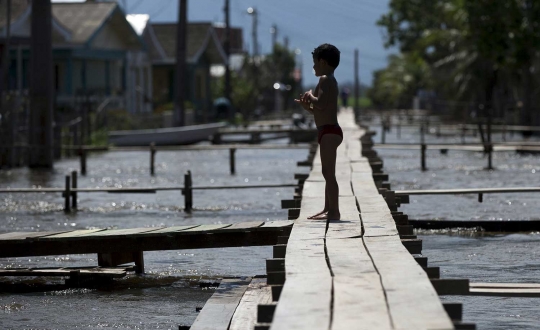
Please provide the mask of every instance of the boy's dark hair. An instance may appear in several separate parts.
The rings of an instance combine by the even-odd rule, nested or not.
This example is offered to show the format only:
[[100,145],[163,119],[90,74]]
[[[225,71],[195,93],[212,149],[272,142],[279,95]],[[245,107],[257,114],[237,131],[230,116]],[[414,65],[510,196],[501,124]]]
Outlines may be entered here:
[[318,60],[322,59],[326,61],[330,66],[334,68],[334,69],[338,67],[340,60],[340,51],[334,46],[330,44],[326,43],[321,45],[314,49],[312,53],[313,57]]

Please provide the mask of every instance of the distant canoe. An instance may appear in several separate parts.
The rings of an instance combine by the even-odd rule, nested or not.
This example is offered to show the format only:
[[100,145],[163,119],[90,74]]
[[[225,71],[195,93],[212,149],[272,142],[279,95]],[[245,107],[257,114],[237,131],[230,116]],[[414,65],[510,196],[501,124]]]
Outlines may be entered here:
[[117,146],[147,146],[154,142],[157,145],[180,145],[191,144],[207,140],[221,128],[225,127],[226,123],[211,123],[213,124],[192,125],[188,126],[154,129],[133,130],[113,131],[109,132],[108,136],[110,144]]

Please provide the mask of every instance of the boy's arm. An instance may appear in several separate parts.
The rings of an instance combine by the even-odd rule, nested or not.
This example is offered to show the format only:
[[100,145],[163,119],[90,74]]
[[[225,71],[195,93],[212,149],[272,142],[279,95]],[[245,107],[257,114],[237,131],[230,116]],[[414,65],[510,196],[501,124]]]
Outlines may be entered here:
[[328,77],[324,76],[320,78],[319,82],[318,87],[316,90],[317,95],[312,94],[311,92],[308,96],[310,101],[313,105],[314,108],[320,109],[324,109],[326,106],[328,102],[328,96],[331,94],[329,93],[330,83]]

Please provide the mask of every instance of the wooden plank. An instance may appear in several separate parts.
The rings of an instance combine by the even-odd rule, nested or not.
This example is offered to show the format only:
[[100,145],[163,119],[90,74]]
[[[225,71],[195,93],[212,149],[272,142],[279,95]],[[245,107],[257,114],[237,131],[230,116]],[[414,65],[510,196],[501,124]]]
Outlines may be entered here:
[[243,222],[235,223],[231,225],[220,230],[221,231],[242,231],[256,228],[260,227],[265,223],[262,221],[252,221],[250,222]]
[[540,288],[483,288],[478,287],[474,288],[469,288],[469,295],[482,296],[491,296],[514,297],[540,297]]
[[293,225],[295,221],[293,220],[278,220],[274,221],[269,221],[265,222],[263,226],[260,228],[275,228],[288,227]]
[[223,279],[213,295],[206,303],[190,329],[193,330],[227,330],[236,309],[240,302],[243,295],[251,281],[250,277],[242,279]]
[[194,232],[213,232],[227,227],[231,225],[229,224],[211,224],[207,225],[202,225],[189,229],[181,231],[180,233],[184,234],[190,234]]
[[384,209],[381,208],[379,212],[361,212],[362,225],[364,229],[364,237],[389,236],[398,236],[399,234],[394,220],[391,214],[388,210],[388,208]]
[[39,240],[55,240],[69,238],[75,237],[88,234],[102,231],[107,230],[102,228],[103,229],[95,229],[77,230],[63,233],[59,234],[51,235],[43,237],[40,237]]
[[233,315],[229,330],[252,330],[256,322],[257,324],[257,305],[262,304],[268,304],[272,303],[271,287],[266,283],[266,279],[262,278],[254,278],[249,285]]
[[378,194],[378,190],[371,174],[372,173],[352,172],[351,177],[351,183],[353,192],[356,197],[369,197],[374,196]]
[[337,221],[329,221],[328,225],[328,229],[326,234],[326,238],[339,238],[360,237],[362,233],[362,226],[359,213],[357,206],[355,197],[340,197],[339,200],[341,220]]
[[332,329],[392,329],[389,313],[379,276],[360,238],[339,239],[327,237],[326,244],[331,267],[334,274],[334,296]]
[[316,185],[311,185],[306,182],[303,190],[313,197],[302,197],[300,216],[296,221],[289,237],[285,259],[286,280],[275,312],[271,329],[323,329],[327,330],[330,323],[330,309],[332,280],[326,261],[324,246],[324,240],[327,220],[307,220],[307,216],[315,214],[324,207],[324,190],[320,190]]
[[46,236],[69,232],[67,231],[45,231],[43,232],[15,232],[0,234],[0,241],[6,242],[9,241],[16,241],[20,240],[33,239]]
[[386,295],[390,313],[395,329],[423,329],[444,330],[454,328],[425,272],[403,246],[397,237],[381,236],[383,237],[363,237],[366,247],[380,276]]
[[479,282],[481,283],[470,283],[469,286],[471,288],[483,288],[504,289],[513,289],[517,288],[524,289],[539,289],[540,291],[540,284],[536,283],[483,283]]
[[103,269],[99,268],[91,269],[67,269],[60,268],[56,269],[0,269],[0,276],[70,276],[71,272],[77,270],[79,271],[79,276],[88,276],[107,277],[118,278],[126,276],[127,273],[125,269]]
[[158,230],[163,227],[146,228],[136,228],[118,229],[114,229],[96,232],[86,234],[78,235],[77,238],[103,237],[120,236],[125,236],[138,234],[145,233]]
[[137,235],[138,236],[144,236],[149,235],[160,234],[175,233],[195,228],[201,226],[199,225],[184,225],[182,226],[175,226],[162,228],[154,231],[148,232],[144,232]]
[[332,281],[329,273],[322,274],[313,274],[309,276],[295,277],[287,278],[279,299],[270,329],[275,330],[292,329],[328,330],[330,323],[330,312]]

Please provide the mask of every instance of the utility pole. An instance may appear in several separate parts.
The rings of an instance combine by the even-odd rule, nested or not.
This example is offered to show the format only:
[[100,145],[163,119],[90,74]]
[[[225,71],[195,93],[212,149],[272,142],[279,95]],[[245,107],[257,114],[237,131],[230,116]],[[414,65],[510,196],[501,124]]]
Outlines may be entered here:
[[[258,12],[254,7],[249,7],[247,10],[248,14],[252,15],[253,20],[252,21],[252,33],[253,51],[252,60],[254,79],[254,88],[256,96],[255,95],[256,101],[256,106],[255,104],[256,110],[259,106],[259,82],[257,62],[258,54],[259,56],[258,47],[257,29],[258,25]],[[250,114],[246,113],[246,118],[247,120]]]
[[278,29],[276,24],[273,24],[270,30],[270,32],[272,35],[272,51],[275,52],[275,50],[277,42],[278,33]]
[[4,41],[4,53],[2,59],[2,66],[1,71],[3,75],[1,78],[2,80],[0,83],[0,96],[3,90],[7,91],[9,88],[9,52],[11,32],[11,26],[10,28],[11,20],[11,0],[7,0],[6,5],[6,19],[7,17],[6,24],[6,35]]
[[174,118],[174,122],[175,126],[185,126],[185,88],[186,84],[185,80],[186,74],[186,46],[187,24],[187,0],[179,0],[179,7],[178,20],[177,35],[176,56],[175,95]]
[[289,47],[289,38],[290,37],[286,36],[284,38],[284,46],[287,51]]
[[31,30],[31,46],[30,69],[31,74],[30,85],[30,144],[31,146],[29,167],[40,167],[53,168],[53,133],[52,129],[53,119],[53,70],[52,47],[52,23],[51,0],[42,0],[40,1],[33,1],[32,5]]
[[360,92],[359,71],[359,53],[358,49],[355,49],[354,56],[354,75],[355,73],[354,82],[354,94],[355,98],[354,103],[354,108],[355,116],[358,117],[359,115],[359,104]]
[[[224,92],[225,98],[231,102],[231,83],[230,60],[230,4],[230,0],[225,0],[225,9],[224,7],[225,15],[225,29],[224,46],[224,50],[226,55],[225,72],[225,81]],[[230,120],[233,121],[234,112],[231,107],[228,115]]]

